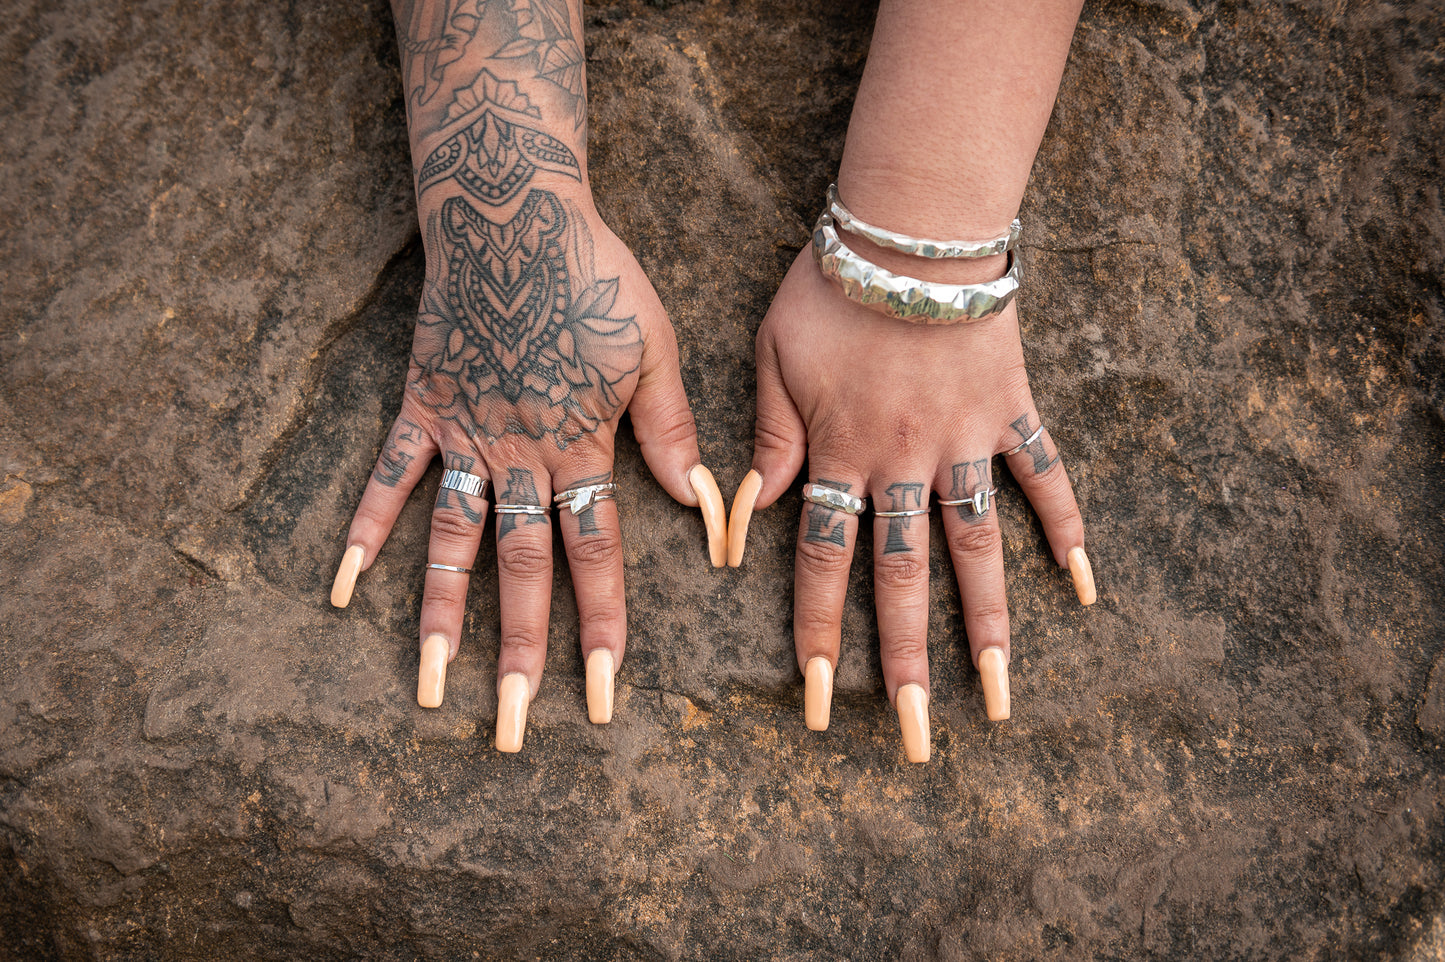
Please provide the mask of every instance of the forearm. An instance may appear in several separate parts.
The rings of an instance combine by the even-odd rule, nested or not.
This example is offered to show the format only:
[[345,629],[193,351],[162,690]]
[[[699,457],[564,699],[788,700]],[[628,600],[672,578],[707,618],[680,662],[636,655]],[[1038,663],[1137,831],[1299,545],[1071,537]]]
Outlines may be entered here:
[[[1082,0],[1047,0],[1018,4],[1002,0],[884,0],[880,7],[867,64],[855,102],[839,176],[840,197],[859,218],[916,236],[971,240],[1002,236],[1016,216],[1036,153],[1051,114]],[[1002,256],[955,267],[996,277],[1002,271]],[[903,270],[907,263],[867,245],[868,254],[885,266]]]

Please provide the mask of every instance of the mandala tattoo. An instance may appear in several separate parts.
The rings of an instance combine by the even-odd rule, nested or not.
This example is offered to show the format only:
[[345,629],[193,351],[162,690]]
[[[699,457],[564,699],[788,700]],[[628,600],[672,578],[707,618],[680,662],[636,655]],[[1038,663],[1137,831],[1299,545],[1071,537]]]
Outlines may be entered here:
[[[807,526],[804,536],[805,541],[820,543],[829,543],[846,548],[846,524],[847,514],[826,506],[808,502]],[[851,491],[851,484],[819,479],[816,483],[823,486],[846,492]]]
[[[890,485],[885,492],[889,497],[891,504],[889,510],[894,511],[916,510],[921,507],[925,489],[925,484],[917,482],[898,482]],[[910,530],[914,517],[887,518],[887,533],[882,554],[908,553],[913,550],[904,537],[904,532]],[[925,516],[920,516],[925,524],[927,520]]]
[[[1034,474],[1043,474],[1053,467],[1059,459],[1056,454],[1052,459],[1048,456],[1043,434],[1023,449],[1032,457]],[[1035,428],[1030,425],[1030,416],[1026,414],[1011,423],[1011,427],[1019,436],[1021,442],[1025,441],[1034,434]]]
[[[952,467],[952,485],[948,500],[960,500],[973,497],[978,490],[991,490],[991,458],[976,461],[955,463]],[[968,505],[958,505],[953,507],[962,520],[972,523],[983,522],[987,516],[976,514]]]
[[595,280],[590,275],[591,237],[575,209],[550,191],[531,185],[546,174],[580,180],[579,162],[565,145],[532,126],[540,114],[513,85],[483,71],[474,85],[456,93],[440,145],[430,153],[418,172],[418,195],[441,205],[428,226],[428,235],[442,250],[445,276],[427,281],[413,354],[417,394],[441,416],[491,439],[506,433],[553,439],[561,449],[612,419],[623,406],[618,387],[637,371],[642,349],[641,332],[632,317],[611,317],[618,290],[618,279]]

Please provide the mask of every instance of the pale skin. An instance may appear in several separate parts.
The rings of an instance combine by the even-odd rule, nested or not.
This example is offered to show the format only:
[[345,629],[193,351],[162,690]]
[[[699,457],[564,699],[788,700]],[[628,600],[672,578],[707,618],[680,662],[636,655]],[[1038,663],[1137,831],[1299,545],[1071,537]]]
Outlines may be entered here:
[[[932,327],[886,317],[844,298],[804,250],[785,277],[757,336],[758,397],[754,469],[762,478],[755,506],[764,509],[795,484],[806,455],[810,480],[833,481],[884,511],[916,508],[919,494],[954,500],[991,486],[991,460],[1027,440],[1041,423],[1029,387],[1015,306],[981,322]],[[1057,91],[1081,2],[1050,0],[1023,5],[985,0],[961,4],[922,0],[883,0],[838,176],[840,197],[860,219],[919,237],[981,240],[1005,235],[1017,211]],[[796,560],[794,637],[799,667],[809,681],[809,727],[826,727],[826,706],[815,725],[810,661],[825,659],[829,679],[841,653],[841,619],[854,541],[859,523],[874,524],[874,575],[883,673],[888,697],[899,709],[906,744],[922,694],[922,743],[906,745],[911,760],[927,760],[928,518],[876,519],[804,504]],[[974,664],[998,669],[1010,655],[1009,621],[997,509],[979,517],[966,508],[941,508]],[[1043,524],[1053,556],[1062,567],[1084,542],[1083,524],[1064,468],[1047,430],[1006,462]],[[1005,256],[957,261],[925,261],[848,236],[853,249],[894,273],[952,283],[976,283],[1003,275]],[[984,673],[991,718],[1008,715],[1005,666],[1001,708]],[[899,692],[910,685],[911,705],[900,703]]]

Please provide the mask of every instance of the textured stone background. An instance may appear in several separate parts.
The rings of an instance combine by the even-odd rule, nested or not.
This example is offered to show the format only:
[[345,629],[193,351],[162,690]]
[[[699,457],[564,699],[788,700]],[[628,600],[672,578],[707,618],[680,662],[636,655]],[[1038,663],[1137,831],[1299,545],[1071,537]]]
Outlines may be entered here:
[[[988,725],[935,536],[933,763],[906,765],[878,675],[866,533],[854,574],[831,731],[804,730],[788,618],[796,496],[756,519],[746,568],[707,568],[700,519],[667,501],[625,436],[619,447],[633,632],[611,727],[587,725],[570,585],[559,567],[547,677],[520,757],[493,751],[496,578],[476,578],[468,639],[439,712],[415,708],[416,630],[429,498],[418,496],[348,611],[325,603],[349,514],[395,410],[423,266],[413,220],[394,41],[384,5],[9,1],[0,29],[0,891],[0,957],[22,959],[1184,959],[1445,958],[1445,627],[1445,219],[1441,198],[1445,29],[1436,3],[1104,1],[1088,5],[1023,214],[1032,240],[1024,324],[1037,398],[1069,461],[1088,523],[1101,602],[1082,611],[1011,482],[1002,495],[1015,638],[1013,721]],[[588,8],[592,157],[599,206],[647,267],[678,329],[707,459],[730,494],[750,458],[753,333],[836,165],[873,13],[820,0],[744,3],[600,3]]]

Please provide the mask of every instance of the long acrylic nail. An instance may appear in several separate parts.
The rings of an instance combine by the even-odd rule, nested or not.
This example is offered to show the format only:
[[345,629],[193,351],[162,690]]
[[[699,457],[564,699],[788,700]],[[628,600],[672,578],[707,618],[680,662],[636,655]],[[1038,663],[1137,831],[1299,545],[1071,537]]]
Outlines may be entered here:
[[898,688],[896,700],[904,751],[909,762],[922,763],[929,761],[931,748],[928,706],[928,697],[921,685],[909,684]]
[[727,564],[732,567],[740,566],[743,556],[748,528],[753,510],[763,479],[760,473],[755,470],[750,470],[739,485],[732,504],[727,531],[728,542],[727,549]]
[[991,647],[982,651],[979,655],[978,662],[985,702],[987,717],[993,721],[1008,720],[1011,712],[1010,691],[1007,661],[1001,648]]
[[495,740],[497,751],[509,753],[519,752],[522,747],[530,696],[530,687],[527,677],[520,673],[511,673],[502,678],[499,688],[499,698]]
[[689,482],[698,499],[708,536],[710,558],[713,567],[722,567],[727,561],[727,525],[722,496],[711,471],[699,463],[688,473]]
[[336,573],[330,597],[332,605],[338,608],[345,608],[351,600],[356,582],[365,556],[365,548],[361,545],[351,545],[346,551]]
[[1097,594],[1091,564],[1084,548],[1080,546],[1070,549],[1067,555],[1067,561],[1079,600],[1084,605],[1091,605],[1097,600]]
[[831,701],[833,685],[833,668],[828,658],[817,656],[807,662],[805,672],[805,722],[808,729],[815,731],[826,731],[829,725]]
[[442,704],[445,686],[448,656],[450,647],[448,639],[439,633],[427,636],[421,648],[417,699],[419,706],[426,708],[437,708]]
[[605,649],[596,649],[588,657],[586,663],[586,693],[589,718],[593,724],[608,724],[612,718],[614,699],[614,660],[611,652]]

